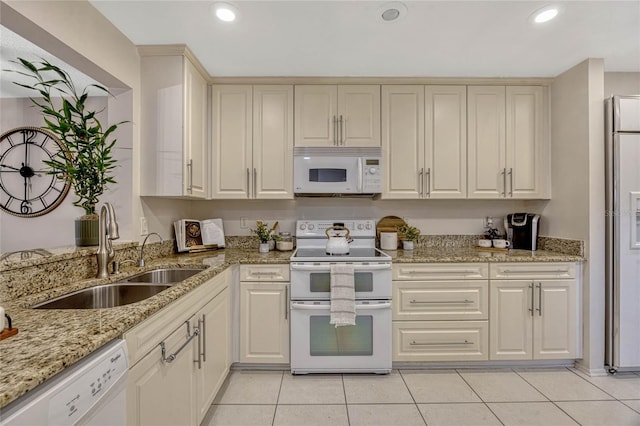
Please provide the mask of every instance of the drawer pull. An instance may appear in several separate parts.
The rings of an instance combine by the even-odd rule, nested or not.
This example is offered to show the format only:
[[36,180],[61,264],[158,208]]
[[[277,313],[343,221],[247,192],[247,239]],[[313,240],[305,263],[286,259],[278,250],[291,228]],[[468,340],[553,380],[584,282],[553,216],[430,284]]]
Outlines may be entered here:
[[463,301],[420,301],[413,299],[411,301],[410,299],[410,304],[469,304],[474,303],[473,301],[466,299]]
[[259,275],[257,276],[264,275],[271,276],[278,275],[278,273],[276,272],[253,272],[249,274],[252,275]]
[[504,272],[502,273],[509,273],[530,274],[551,273],[566,273],[570,272],[566,269],[548,270],[512,270],[506,269],[502,271]]
[[405,273],[410,274],[435,274],[439,273],[448,274],[480,274],[482,273],[478,270],[442,270],[424,271],[414,270],[410,270],[405,272]]
[[195,327],[193,333],[191,333],[189,320],[184,322],[187,324],[187,340],[172,354],[166,357],[166,349],[164,340],[160,343],[161,349],[161,353],[162,357],[161,359],[162,363],[170,363],[174,361],[177,357],[180,352],[190,343],[193,338],[199,336],[200,332],[199,328]]
[[412,346],[440,346],[461,345],[472,345],[475,343],[464,340],[464,342],[419,342],[413,341],[409,344]]

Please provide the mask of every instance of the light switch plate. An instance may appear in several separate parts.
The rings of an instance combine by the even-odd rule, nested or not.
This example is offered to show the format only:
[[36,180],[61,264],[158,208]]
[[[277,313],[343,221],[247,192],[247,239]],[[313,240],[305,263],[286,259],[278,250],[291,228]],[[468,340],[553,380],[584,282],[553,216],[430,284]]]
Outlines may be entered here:
[[140,235],[147,235],[148,233],[148,227],[146,217],[142,216],[140,218]]

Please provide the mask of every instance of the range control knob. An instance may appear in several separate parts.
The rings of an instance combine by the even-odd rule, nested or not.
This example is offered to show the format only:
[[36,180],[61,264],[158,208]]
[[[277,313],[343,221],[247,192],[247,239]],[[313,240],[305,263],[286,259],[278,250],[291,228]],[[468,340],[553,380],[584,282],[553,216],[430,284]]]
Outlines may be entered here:
[[371,223],[367,223],[366,225],[366,229],[369,230],[373,227],[372,226]]
[[364,225],[362,224],[358,224],[357,227],[358,230],[362,230],[364,227]]
[[369,173],[372,174],[376,174],[377,169],[373,167],[372,167],[370,168],[369,169]]
[[312,230],[316,227],[312,224],[309,224],[308,227],[309,230]]
[[304,224],[300,224],[300,230],[304,230],[306,229],[306,225]]

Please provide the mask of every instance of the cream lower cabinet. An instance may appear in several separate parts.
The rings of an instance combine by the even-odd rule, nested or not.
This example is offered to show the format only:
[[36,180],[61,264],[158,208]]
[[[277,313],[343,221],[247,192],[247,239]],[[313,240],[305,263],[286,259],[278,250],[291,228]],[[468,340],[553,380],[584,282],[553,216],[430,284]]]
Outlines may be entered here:
[[213,85],[212,90],[212,146],[214,167],[212,174],[212,199],[293,199],[293,85]]
[[572,359],[580,356],[580,315],[579,302],[580,288],[576,276],[577,264],[527,264],[491,264],[490,301],[491,308],[490,323],[490,360]]
[[393,362],[422,361],[467,361],[488,359],[488,265],[480,263],[468,264],[393,264]]
[[468,198],[483,198],[487,199],[504,198],[534,199],[550,197],[549,173],[548,90],[541,86],[468,86]]
[[240,363],[256,363],[285,364],[289,363],[289,272],[288,265],[240,265]]
[[132,367],[129,371],[127,386],[127,425],[199,425],[228,373],[230,364],[229,292],[227,272],[223,272],[124,334]]

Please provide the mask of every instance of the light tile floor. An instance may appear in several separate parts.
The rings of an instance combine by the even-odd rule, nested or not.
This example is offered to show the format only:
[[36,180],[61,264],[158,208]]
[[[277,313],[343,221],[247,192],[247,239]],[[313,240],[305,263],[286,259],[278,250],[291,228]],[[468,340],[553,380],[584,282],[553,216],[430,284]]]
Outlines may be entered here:
[[203,426],[232,425],[284,425],[303,426],[326,425],[381,425],[398,426],[425,425],[432,426],[531,425],[558,426],[563,425],[640,426],[640,373],[619,373],[615,376],[589,377],[574,369],[557,368],[553,369],[439,370],[395,370],[389,375],[361,375],[349,374],[292,376],[289,372],[259,371],[234,371],[230,375],[203,422]]

